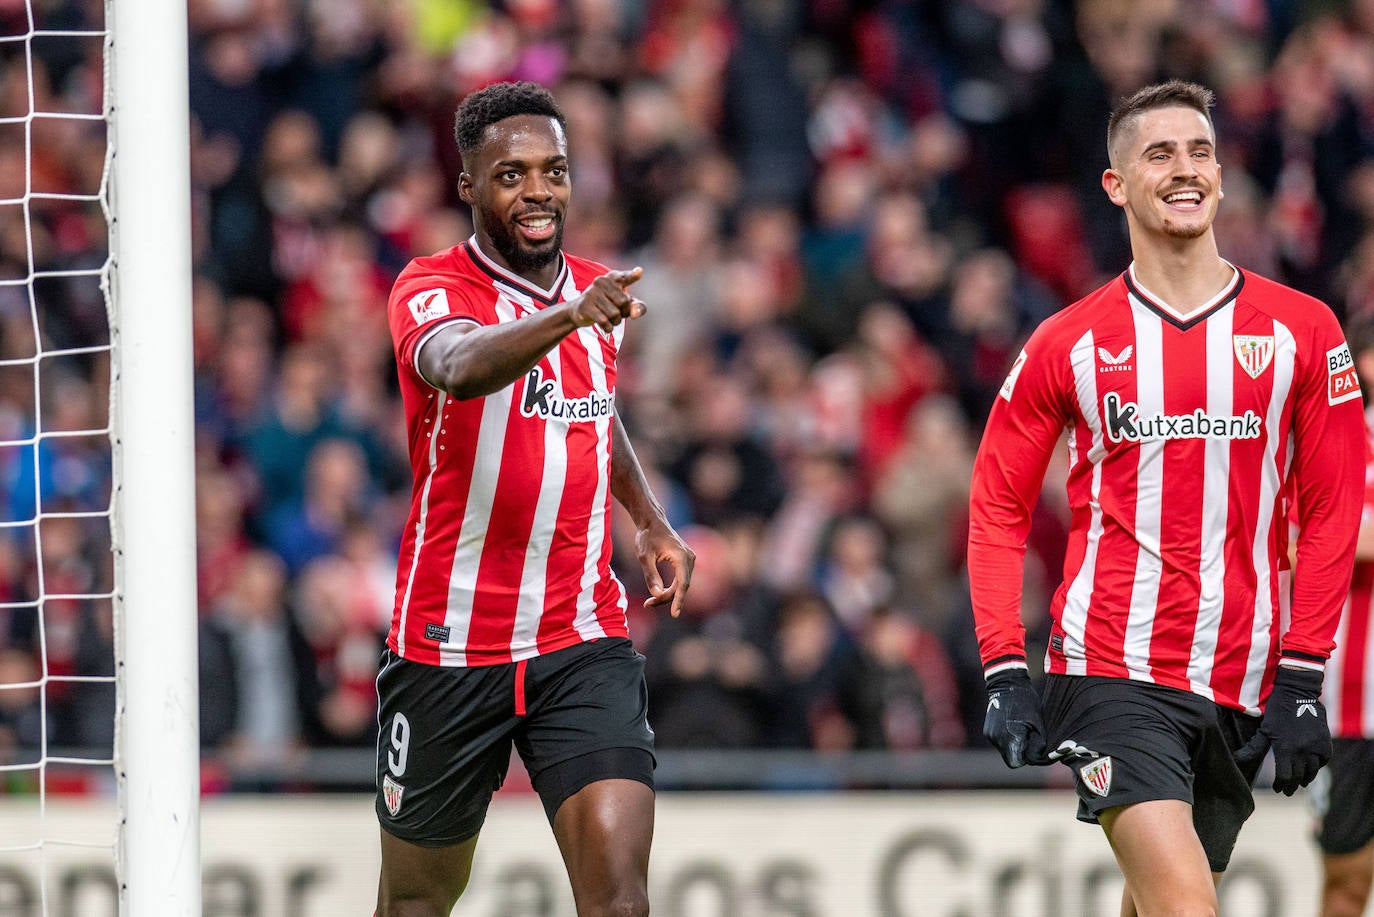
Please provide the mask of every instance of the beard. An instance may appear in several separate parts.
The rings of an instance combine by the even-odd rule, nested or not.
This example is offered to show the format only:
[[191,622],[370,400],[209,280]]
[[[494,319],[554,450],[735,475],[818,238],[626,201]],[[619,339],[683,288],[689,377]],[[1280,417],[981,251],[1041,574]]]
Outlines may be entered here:
[[555,215],[556,225],[555,233],[550,239],[532,247],[495,214],[484,210],[481,215],[481,224],[496,250],[512,272],[522,275],[535,272],[546,267],[557,259],[562,246],[563,228],[561,217]]
[[1186,240],[1198,238],[1204,235],[1211,227],[1211,221],[1184,224],[1178,224],[1167,220],[1163,226],[1164,232],[1172,238]]

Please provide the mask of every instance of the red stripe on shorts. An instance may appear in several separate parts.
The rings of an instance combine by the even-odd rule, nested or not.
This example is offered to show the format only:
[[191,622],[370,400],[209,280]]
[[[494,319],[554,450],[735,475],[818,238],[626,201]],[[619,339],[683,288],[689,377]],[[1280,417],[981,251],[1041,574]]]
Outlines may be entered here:
[[523,659],[516,662],[514,692],[515,715],[523,717],[526,713],[525,686],[525,673],[527,660]]

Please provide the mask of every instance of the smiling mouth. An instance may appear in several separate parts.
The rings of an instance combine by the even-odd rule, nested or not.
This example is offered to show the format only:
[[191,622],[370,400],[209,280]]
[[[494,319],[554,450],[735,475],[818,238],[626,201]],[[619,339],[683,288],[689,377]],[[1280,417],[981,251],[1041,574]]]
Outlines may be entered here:
[[557,220],[553,214],[540,214],[540,215],[524,217],[515,221],[518,231],[523,238],[533,242],[542,242],[553,238],[557,230]]
[[1189,189],[1172,192],[1164,196],[1163,200],[1165,204],[1175,209],[1190,210],[1200,209],[1204,197],[1202,193],[1194,189]]

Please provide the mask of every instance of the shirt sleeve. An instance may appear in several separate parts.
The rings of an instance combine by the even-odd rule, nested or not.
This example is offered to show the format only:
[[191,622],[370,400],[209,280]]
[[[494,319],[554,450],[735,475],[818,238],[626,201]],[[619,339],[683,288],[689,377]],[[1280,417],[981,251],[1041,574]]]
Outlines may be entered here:
[[1020,614],[1024,559],[1034,506],[1040,493],[1049,459],[1069,419],[1063,358],[1056,358],[1038,331],[1018,356],[992,408],[975,460],[971,483],[968,567],[976,634],[986,676],[1006,668],[1025,666],[1025,633]]
[[396,360],[400,367],[422,379],[416,363],[419,346],[443,325],[460,320],[483,323],[478,311],[451,278],[407,271],[396,282],[389,298],[388,315]]
[[1309,358],[1301,363],[1293,416],[1294,449],[1291,473],[1298,534],[1289,626],[1282,639],[1281,663],[1321,671],[1334,645],[1334,638],[1351,580],[1363,502],[1366,437],[1360,389],[1351,354],[1334,316],[1324,308],[1309,343]]

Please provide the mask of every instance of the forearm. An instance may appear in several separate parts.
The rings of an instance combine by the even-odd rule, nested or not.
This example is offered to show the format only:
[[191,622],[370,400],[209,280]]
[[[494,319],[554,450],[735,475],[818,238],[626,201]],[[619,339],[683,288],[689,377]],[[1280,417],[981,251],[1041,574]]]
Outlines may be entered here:
[[543,357],[576,328],[570,310],[556,306],[512,322],[483,326],[467,323],[456,323],[435,335],[421,350],[421,370],[430,383],[460,399],[481,397],[504,388],[529,372]]
[[627,511],[637,528],[644,529],[656,521],[666,523],[666,514],[662,506],[654,495],[617,413],[612,414],[612,447],[610,477],[610,485],[613,496]]

